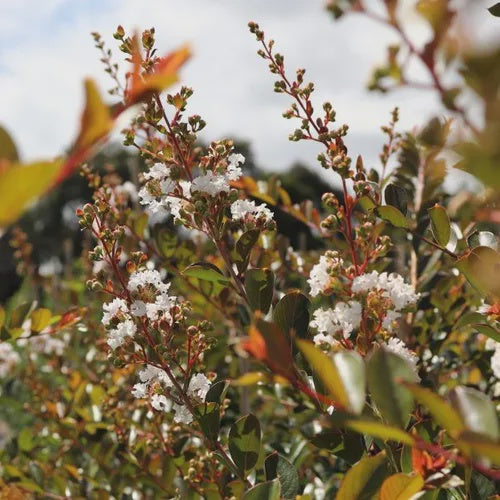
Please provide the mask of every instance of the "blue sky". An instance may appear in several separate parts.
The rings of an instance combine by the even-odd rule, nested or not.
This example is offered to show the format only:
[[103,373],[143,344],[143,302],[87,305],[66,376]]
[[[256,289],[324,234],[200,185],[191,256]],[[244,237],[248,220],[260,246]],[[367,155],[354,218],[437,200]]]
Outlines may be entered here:
[[[119,23],[128,29],[156,26],[159,49],[165,52],[187,41],[191,44],[195,56],[182,73],[182,82],[196,89],[189,112],[201,114],[209,124],[203,137],[208,140],[231,136],[251,141],[258,161],[261,165],[280,170],[299,159],[313,165],[318,151],[314,145],[290,143],[287,138],[294,125],[280,117],[288,102],[286,98],[272,92],[273,77],[268,74],[265,63],[256,55],[257,44],[246,28],[248,20],[256,20],[273,39],[292,71],[297,67],[307,67],[306,75],[316,83],[316,103],[331,99],[336,108],[339,123],[349,123],[351,132],[348,141],[352,154],[362,154],[369,165],[374,164],[383,141],[379,126],[388,121],[390,110],[397,105],[401,108],[401,127],[405,129],[421,124],[440,107],[432,94],[404,90],[384,96],[366,92],[364,87],[373,64],[383,60],[386,44],[397,39],[391,31],[359,17],[350,17],[336,24],[325,11],[323,0],[46,0],[18,0],[11,2],[1,0],[0,8],[0,121],[14,136],[24,159],[55,156],[69,146],[76,131],[82,100],[82,79],[89,75],[97,80],[103,92],[110,87],[89,33],[94,30],[102,33],[110,48],[114,48],[113,32]],[[470,33],[484,44],[491,40],[499,22],[484,11],[491,1],[464,2],[469,5],[468,19],[473,28]],[[418,17],[403,12],[409,32],[422,44],[428,35],[427,27]],[[122,61],[120,52],[113,50],[117,60]],[[425,76],[416,67],[417,76]]]

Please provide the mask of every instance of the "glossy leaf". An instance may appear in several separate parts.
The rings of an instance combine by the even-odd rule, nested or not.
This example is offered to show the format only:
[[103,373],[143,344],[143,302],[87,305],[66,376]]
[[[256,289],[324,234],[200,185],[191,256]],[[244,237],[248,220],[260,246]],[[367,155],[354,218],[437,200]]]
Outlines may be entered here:
[[496,17],[500,17],[500,2],[499,2],[488,8],[489,13]]
[[385,201],[387,204],[392,206],[396,208],[405,216],[407,212],[408,200],[408,194],[405,189],[397,185],[393,184],[389,184],[386,188],[384,193]]
[[208,281],[225,285],[225,284],[229,283],[229,279],[223,275],[219,268],[212,264],[204,262],[197,262],[187,267],[182,273],[184,276],[193,277],[197,278],[201,280]]
[[393,441],[399,443],[403,443],[412,446],[414,443],[414,438],[406,432],[396,427],[390,426],[377,421],[358,419],[348,420],[344,422],[345,426],[361,434],[363,434],[387,441]]
[[424,484],[424,480],[420,475],[399,473],[391,476],[383,482],[380,492],[380,500],[407,500],[411,498],[423,488]]
[[244,342],[243,347],[256,358],[266,363],[272,371],[290,380],[297,380],[297,375],[294,365],[292,354],[292,347],[288,336],[276,324],[265,321],[257,317],[249,330],[249,337],[248,341]]
[[239,272],[241,273],[245,271],[248,265],[249,260],[252,248],[258,240],[260,233],[259,229],[252,229],[242,234],[237,241],[235,246],[234,257],[234,262],[236,265]]
[[500,297],[500,254],[494,250],[488,247],[481,246],[475,248],[457,261],[456,266],[465,276],[471,285],[479,291],[483,295],[491,295],[494,297]]
[[221,403],[225,396],[229,387],[229,382],[226,380],[219,380],[212,384],[206,394],[205,399],[205,403]]
[[408,229],[408,222],[406,218],[403,213],[393,206],[389,205],[384,205],[386,206],[381,206],[376,209],[376,212],[379,217],[384,220],[396,227]]
[[208,437],[212,441],[216,441],[218,437],[220,428],[220,415],[219,406],[217,403],[212,402],[208,403],[203,403],[196,406],[197,419],[199,423],[204,435]]
[[275,452],[267,457],[264,464],[266,474],[266,478],[268,481],[278,478],[281,488],[281,496],[286,499],[294,499],[299,490],[299,477],[295,468],[287,459]]
[[433,235],[437,243],[443,247],[446,247],[450,239],[451,230],[450,221],[447,213],[445,209],[441,206],[436,204],[428,210],[431,222],[431,226]]
[[469,430],[489,437],[496,440],[499,436],[498,421],[494,404],[484,393],[469,387],[458,386],[450,392],[450,398],[454,407],[458,410],[466,426]]
[[304,339],[307,335],[309,323],[309,312],[310,302],[308,298],[298,290],[287,293],[281,298],[273,310],[273,321],[280,326],[283,332],[291,336],[294,334]]
[[413,382],[417,382],[418,378],[409,364],[401,357],[393,353],[380,348],[373,353],[368,362],[368,384],[372,398],[383,417],[387,422],[398,427],[405,428],[410,418],[411,412],[413,408],[413,398],[410,392],[401,383],[402,381]]
[[456,437],[461,432],[465,429],[464,423],[459,413],[454,408],[435,392],[416,384],[405,384],[408,389],[419,403],[428,409],[430,413],[438,425],[447,430],[452,437]]
[[27,317],[32,305],[31,303],[23,303],[15,308],[12,312],[10,316],[9,324],[9,328],[20,328]]
[[312,343],[308,341],[298,339],[296,342],[298,347],[308,362],[313,372],[318,378],[334,400],[336,404],[342,408],[346,409],[350,409],[350,402],[348,396],[338,369],[331,358]]
[[267,313],[270,307],[272,301],[274,289],[274,275],[270,269],[263,268],[261,269],[250,269],[245,274],[245,288],[250,305],[254,311],[258,310]]
[[243,500],[280,500],[280,484],[277,478],[275,480],[262,483],[256,485],[248,490],[243,496]]
[[337,493],[336,500],[351,500],[361,498],[370,498],[370,494],[375,493],[387,474],[386,461],[386,452],[382,452],[377,455],[372,457],[368,456],[364,457],[358,462],[346,473]]
[[496,236],[492,232],[486,231],[474,231],[467,239],[468,246],[472,249],[481,246],[492,248],[494,250],[498,250],[498,241]]
[[349,402],[349,409],[356,414],[360,414],[364,408],[366,396],[366,375],[364,359],[355,351],[343,351],[336,353],[333,357],[333,362],[337,369]]
[[250,471],[254,468],[258,461],[261,445],[261,430],[259,421],[254,415],[250,414],[241,418],[234,423],[230,430],[228,443],[231,456],[234,462],[242,476],[246,477]]

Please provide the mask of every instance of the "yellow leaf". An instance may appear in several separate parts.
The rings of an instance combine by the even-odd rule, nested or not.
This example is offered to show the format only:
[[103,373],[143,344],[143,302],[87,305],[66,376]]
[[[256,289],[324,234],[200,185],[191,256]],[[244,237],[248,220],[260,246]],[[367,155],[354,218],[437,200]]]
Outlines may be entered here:
[[108,134],[112,127],[113,123],[109,109],[104,103],[101,98],[95,82],[88,78],[85,82],[85,106],[81,118],[81,128],[76,143],[76,149],[86,149],[93,146],[97,142]]
[[350,402],[340,375],[338,370],[332,359],[308,341],[297,339],[296,343],[302,353],[308,362],[312,369],[338,405],[345,409],[350,408]]
[[24,165],[20,164],[9,165],[6,169],[0,170],[0,227],[4,227],[16,220],[26,208],[53,185],[61,168],[62,161],[60,159],[49,162],[37,162]]
[[408,500],[421,490],[424,485],[424,479],[419,475],[399,473],[388,477],[382,485],[380,492],[380,500]]

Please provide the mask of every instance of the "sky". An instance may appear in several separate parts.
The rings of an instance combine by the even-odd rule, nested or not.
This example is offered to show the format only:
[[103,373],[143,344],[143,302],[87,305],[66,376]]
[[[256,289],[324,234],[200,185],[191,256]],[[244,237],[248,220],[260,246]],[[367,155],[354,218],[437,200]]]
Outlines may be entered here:
[[[400,106],[400,130],[406,130],[422,124],[441,109],[435,96],[428,92],[408,90],[383,95],[366,92],[365,85],[375,64],[384,61],[386,46],[398,40],[392,31],[359,16],[350,16],[336,23],[326,11],[324,0],[140,0],[0,0],[0,123],[13,135],[24,161],[56,156],[69,147],[76,134],[83,101],[83,78],[90,76],[97,81],[103,94],[113,85],[104,72],[90,34],[91,30],[100,32],[119,63],[123,58],[112,35],[119,23],[127,30],[156,27],[158,52],[165,53],[186,42],[190,44],[194,55],[181,73],[182,84],[193,87],[195,92],[188,109],[189,114],[199,114],[208,122],[202,138],[206,141],[229,137],[251,141],[258,165],[275,170],[283,170],[298,160],[314,166],[318,148],[313,144],[288,142],[288,134],[297,126],[280,115],[289,105],[287,97],[273,92],[273,76],[269,74],[265,63],[256,53],[257,43],[246,27],[249,20],[258,22],[267,35],[275,39],[277,51],[285,55],[285,62],[292,74],[297,67],[306,67],[306,77],[315,82],[316,90],[313,100],[318,108],[324,100],[330,100],[337,112],[338,124],[347,123],[351,128],[346,142],[352,156],[363,155],[366,165],[375,165],[384,139],[379,127],[388,122],[391,109]],[[471,37],[485,46],[497,37],[498,21],[485,11],[491,2],[480,0],[461,0],[467,7],[465,14]],[[408,31],[418,43],[423,43],[430,34],[426,24],[410,11],[412,0],[403,0],[406,10],[402,12]],[[425,72],[415,66],[415,75],[425,80]],[[379,0],[370,0],[375,9]]]

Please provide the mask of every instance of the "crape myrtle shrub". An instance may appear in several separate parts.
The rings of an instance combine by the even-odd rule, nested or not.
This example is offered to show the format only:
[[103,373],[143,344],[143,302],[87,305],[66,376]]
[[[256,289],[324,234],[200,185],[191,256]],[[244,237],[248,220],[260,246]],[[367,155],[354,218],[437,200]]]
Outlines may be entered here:
[[[106,107],[93,81],[88,80],[80,131],[67,158],[20,165],[14,143],[2,132],[0,183],[0,222],[5,229],[14,223],[27,204],[78,169],[93,193],[93,201],[76,210],[89,249],[59,273],[40,273],[32,258],[33,248],[23,230],[12,230],[11,242],[26,286],[1,311],[1,489],[4,498],[306,498],[486,498],[494,496],[500,458],[498,419],[494,401],[500,391],[499,266],[495,225],[498,221],[499,93],[498,49],[480,54],[456,49],[452,32],[454,13],[447,1],[418,1],[417,10],[429,23],[433,36],[424,47],[414,46],[397,17],[398,1],[386,1],[386,16],[379,17],[359,2],[331,2],[328,7],[336,17],[355,11],[391,26],[400,35],[401,45],[389,49],[388,64],[376,69],[370,87],[385,91],[401,86],[425,86],[438,93],[450,116],[433,119],[415,132],[399,132],[397,108],[382,129],[386,137],[378,166],[366,167],[361,157],[353,158],[343,142],[348,126],[336,124],[333,104],[313,104],[314,84],[306,82],[303,68],[291,74],[271,41],[256,23],[248,24],[276,81],[274,90],[291,102],[283,117],[298,124],[289,139],[315,141],[321,166],[340,181],[342,195],[323,193],[321,210],[308,201],[296,206],[277,178],[260,181],[241,174],[245,158],[228,138],[200,147],[196,134],[206,126],[201,116],[188,113],[190,87],[165,95],[190,51],[184,47],[164,57],[157,56],[153,29],[129,37],[120,26],[114,35],[131,68],[123,75],[97,32],[93,36],[112,81],[114,104]],[[122,181],[116,170],[100,173],[84,163],[108,135],[118,115],[134,106],[134,117],[123,133],[125,145],[138,150],[146,165],[137,183]],[[485,188],[480,192],[448,195],[441,189],[450,160],[477,176]],[[308,228],[323,244],[316,247],[293,242],[279,228],[283,215]],[[480,125],[473,122],[460,96],[472,91],[485,112]],[[427,70],[429,84],[415,83],[407,72],[409,59],[418,59]],[[442,82],[448,68],[459,68],[460,84],[450,89]],[[33,302],[30,282],[44,289],[43,302]]]

